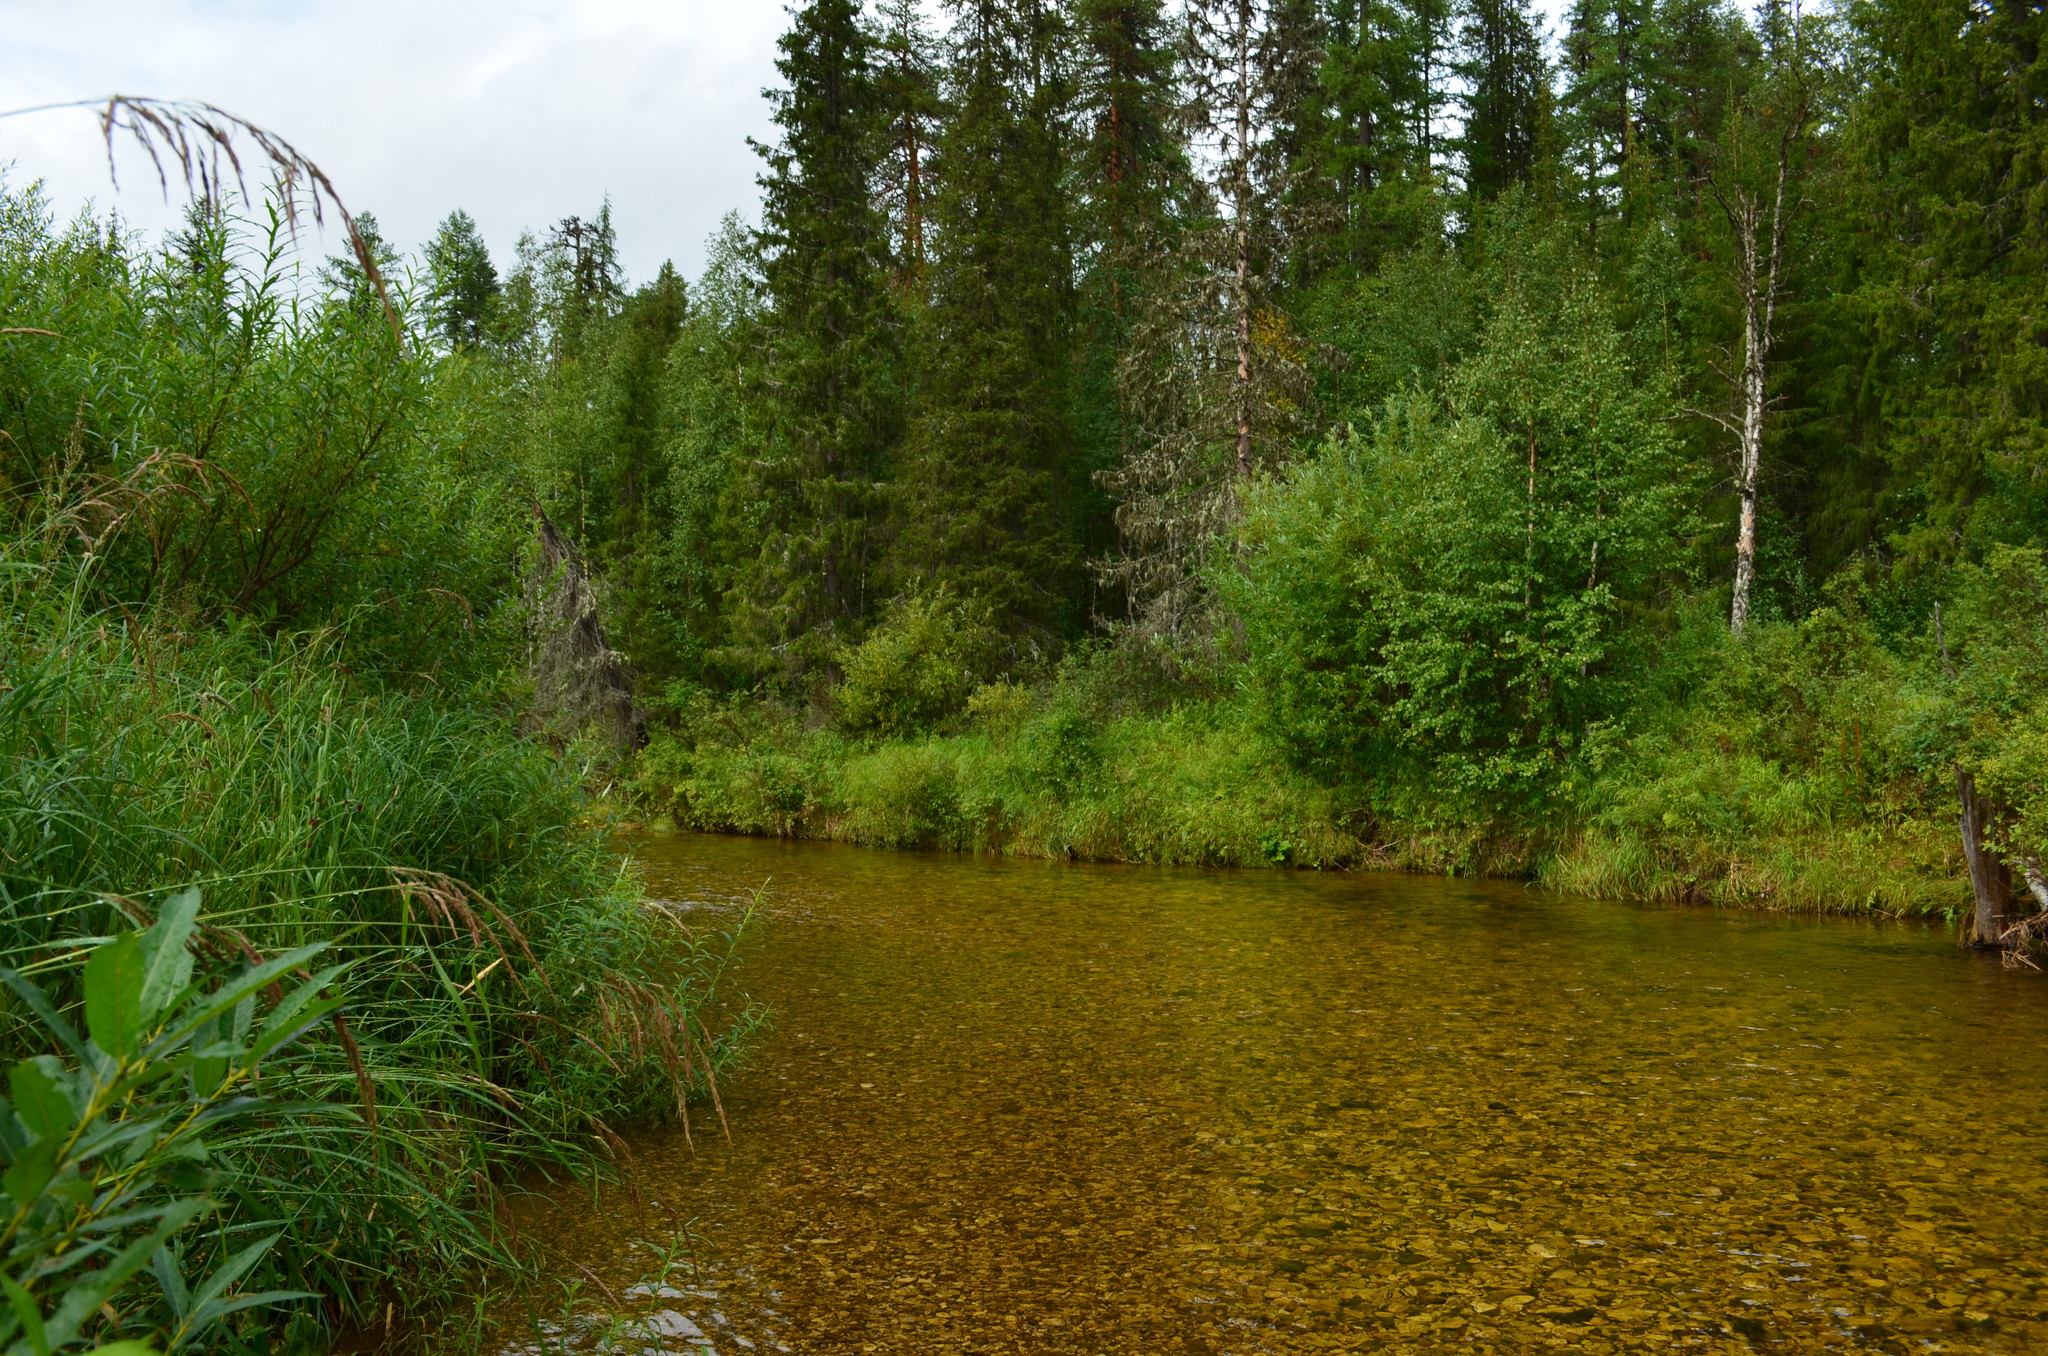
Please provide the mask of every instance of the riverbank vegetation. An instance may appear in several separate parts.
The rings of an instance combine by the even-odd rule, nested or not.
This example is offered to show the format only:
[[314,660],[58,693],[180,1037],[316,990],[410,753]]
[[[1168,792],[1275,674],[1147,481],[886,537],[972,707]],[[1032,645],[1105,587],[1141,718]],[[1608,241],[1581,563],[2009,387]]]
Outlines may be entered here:
[[89,219],[59,228],[32,188],[0,194],[0,451],[7,489],[0,564],[0,957],[9,987],[0,1037],[13,1068],[0,1114],[0,1266],[8,1291],[0,1338],[23,1349],[323,1350],[338,1329],[392,1342],[431,1331],[461,1302],[531,1264],[497,1212],[521,1182],[601,1173],[626,1123],[688,1114],[743,1051],[754,1014],[709,1015],[730,942],[644,902],[608,845],[576,752],[523,736],[531,512],[510,469],[493,465],[492,409],[455,364],[389,323],[413,318],[418,300],[398,292],[388,317],[366,272],[341,260],[326,298],[300,296],[289,277],[290,229],[276,210],[252,221],[205,201],[163,250],[150,250]]
[[723,234],[703,284],[656,330],[662,285],[619,299],[545,409],[612,411],[562,443],[553,499],[604,561],[652,726],[631,776],[650,816],[700,828],[1113,859],[1519,872],[1572,890],[1783,907],[1965,913],[1988,942],[2031,913],[2033,759],[2019,673],[2042,635],[2037,299],[2043,238],[2030,70],[2039,16],[1957,3],[1734,7],[1705,0],[1579,4],[1551,43],[1523,3],[959,3],[935,32],[914,8],[815,0],[792,18],[760,229]]

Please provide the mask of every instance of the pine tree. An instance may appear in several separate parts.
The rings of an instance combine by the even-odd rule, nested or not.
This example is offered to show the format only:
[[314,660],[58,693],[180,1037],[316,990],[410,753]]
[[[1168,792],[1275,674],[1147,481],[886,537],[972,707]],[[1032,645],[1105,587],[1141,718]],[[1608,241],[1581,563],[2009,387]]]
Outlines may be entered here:
[[1525,0],[1465,0],[1460,71],[1465,87],[1463,131],[1460,140],[1465,186],[1474,203],[1482,203],[1531,178],[1547,136],[1550,113],[1550,78],[1537,21]]
[[429,301],[433,326],[451,349],[475,348],[485,340],[501,289],[497,272],[473,219],[458,208],[443,221],[424,252],[430,279]]
[[796,13],[776,64],[787,85],[772,96],[782,140],[764,154],[762,249],[766,290],[763,438],[754,485],[766,518],[761,550],[735,588],[735,623],[761,668],[774,656],[796,668],[831,664],[838,645],[858,637],[871,606],[881,511],[880,483],[900,424],[896,329],[888,294],[890,262],[885,219],[873,200],[884,105],[872,60],[872,40],[854,0],[814,0]]
[[1066,625],[1072,558],[1061,488],[1073,441],[1068,415],[1067,364],[1072,305],[1070,253],[1049,17],[1033,0],[958,0],[947,94],[953,111],[933,161],[935,239],[918,406],[905,449],[893,577],[905,591],[941,589],[986,610],[1003,631],[1025,644],[1048,641]]
[[897,283],[907,297],[923,290],[927,261],[927,223],[930,196],[929,163],[941,119],[938,44],[927,28],[918,0],[881,0],[881,26],[876,45],[877,82],[884,112],[886,151],[882,158],[881,181],[883,199],[889,219]]

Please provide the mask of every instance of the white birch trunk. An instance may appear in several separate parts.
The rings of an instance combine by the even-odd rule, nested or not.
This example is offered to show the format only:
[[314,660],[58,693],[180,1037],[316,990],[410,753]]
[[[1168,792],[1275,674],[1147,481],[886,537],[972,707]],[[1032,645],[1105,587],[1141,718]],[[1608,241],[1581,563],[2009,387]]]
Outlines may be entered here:
[[1237,373],[1235,387],[1236,471],[1239,478],[1249,478],[1253,470],[1250,413],[1251,377],[1251,325],[1249,271],[1249,219],[1252,208],[1251,193],[1252,74],[1250,69],[1253,28],[1252,0],[1240,0],[1237,33],[1237,72],[1235,113],[1239,169],[1234,193]]
[[1758,507],[1764,422],[1768,407],[1768,362],[1774,339],[1775,307],[1785,243],[1785,191],[1791,168],[1791,137],[1779,142],[1773,197],[1766,228],[1762,204],[1741,186],[1723,204],[1736,236],[1738,285],[1742,295],[1744,317],[1740,364],[1735,376],[1737,410],[1739,523],[1730,623],[1732,634],[1743,635],[1749,620],[1756,569]]

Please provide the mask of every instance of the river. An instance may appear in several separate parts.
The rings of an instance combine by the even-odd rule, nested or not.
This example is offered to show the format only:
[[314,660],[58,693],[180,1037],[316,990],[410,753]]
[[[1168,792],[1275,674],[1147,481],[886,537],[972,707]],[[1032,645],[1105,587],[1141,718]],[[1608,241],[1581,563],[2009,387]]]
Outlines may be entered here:
[[[2048,981],[1957,950],[1937,927],[1550,899],[1511,883],[1372,874],[1236,873],[1025,862],[671,835],[639,846],[649,890],[716,918],[766,881],[768,925],[735,980],[779,1013],[752,1067],[724,1090],[731,1143],[706,1126],[636,1138],[639,1197],[559,1195],[519,1211],[572,1275],[586,1271],[642,1310],[651,1335],[616,1351],[1152,1356],[1165,1353],[1750,1351],[2048,1351],[2042,1212],[2048,1201]],[[651,1293],[646,1238],[687,1224],[695,1269]]]

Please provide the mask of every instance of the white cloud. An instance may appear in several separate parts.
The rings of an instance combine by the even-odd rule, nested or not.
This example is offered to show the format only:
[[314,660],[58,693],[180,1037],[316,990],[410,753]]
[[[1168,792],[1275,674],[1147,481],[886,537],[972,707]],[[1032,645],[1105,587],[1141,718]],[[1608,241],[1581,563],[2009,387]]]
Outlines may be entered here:
[[[472,0],[73,0],[59,4],[0,0],[0,110],[115,92],[205,99],[281,133],[326,170],[354,210],[373,210],[393,243],[416,249],[448,211],[460,206],[476,217],[502,266],[521,228],[541,229],[568,213],[590,214],[609,192],[628,273],[644,280],[668,257],[694,274],[704,241],[726,210],[753,208],[758,161],[745,142],[771,133],[761,89],[775,82],[774,43],[787,18],[778,0],[595,0],[574,4]],[[43,177],[63,214],[93,199],[148,227],[170,219],[147,163],[123,154],[119,195],[111,190],[96,122],[85,110],[0,119],[0,162],[13,161],[15,180]]]

